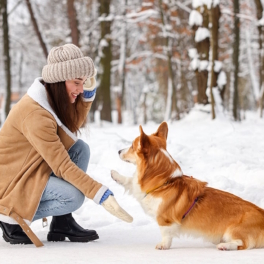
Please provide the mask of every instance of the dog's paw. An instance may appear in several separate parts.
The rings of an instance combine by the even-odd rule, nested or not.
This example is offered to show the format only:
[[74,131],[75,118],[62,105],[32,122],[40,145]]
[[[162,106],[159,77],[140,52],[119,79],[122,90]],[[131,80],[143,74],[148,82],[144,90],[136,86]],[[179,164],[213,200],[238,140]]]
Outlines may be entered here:
[[167,250],[171,247],[169,246],[164,244],[164,243],[160,243],[156,245],[156,249],[161,250]]
[[121,176],[117,171],[113,170],[111,170],[111,175],[112,179],[116,181],[116,182],[121,184],[120,177]]
[[229,243],[221,243],[217,245],[217,249],[222,251],[226,251],[231,249],[229,245]]

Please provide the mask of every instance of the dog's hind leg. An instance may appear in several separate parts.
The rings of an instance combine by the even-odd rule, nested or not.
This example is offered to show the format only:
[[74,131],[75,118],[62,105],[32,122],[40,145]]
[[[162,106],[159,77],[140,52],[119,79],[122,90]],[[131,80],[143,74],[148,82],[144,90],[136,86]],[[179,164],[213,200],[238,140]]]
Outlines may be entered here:
[[231,228],[224,234],[223,239],[224,242],[218,244],[217,247],[220,250],[240,250],[247,249],[248,247],[246,240],[247,241],[245,234],[243,234],[243,232],[240,227],[235,227],[237,228]]
[[127,192],[127,190],[131,192],[132,190],[132,179],[131,177],[127,177],[120,175],[117,171],[113,170],[111,170],[111,176],[113,180],[115,180],[118,184],[122,185],[125,189]]
[[243,248],[243,244],[242,240],[232,240],[234,241],[223,243],[219,243],[217,246],[218,249],[221,250],[232,250],[245,249]]

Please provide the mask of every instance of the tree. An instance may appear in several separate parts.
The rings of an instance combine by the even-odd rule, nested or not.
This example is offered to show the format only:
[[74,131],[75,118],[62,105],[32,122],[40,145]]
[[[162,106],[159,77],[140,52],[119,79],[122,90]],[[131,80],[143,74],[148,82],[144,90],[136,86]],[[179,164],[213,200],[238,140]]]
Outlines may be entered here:
[[[258,35],[259,45],[259,86],[260,92],[259,101],[260,115],[262,118],[263,114],[264,94],[264,88],[263,84],[264,80],[264,58],[263,35],[263,21],[262,23],[258,23],[258,31],[259,37]],[[263,16],[262,18],[263,12],[263,2],[260,1],[262,0],[254,0],[255,2],[257,13],[257,18],[259,21],[263,20]]]
[[69,25],[71,32],[72,43],[78,46],[79,46],[79,36],[78,21],[76,15],[76,10],[74,4],[75,0],[67,0],[67,9],[68,15]]
[[[209,20],[208,11],[207,5],[205,5],[201,2],[197,2],[197,5],[193,5],[194,9],[190,15],[190,25],[194,31],[195,35],[194,39],[196,44],[196,48],[195,53],[191,55],[192,61],[192,67],[195,72],[197,80],[198,95],[197,98],[198,103],[203,104],[208,104],[208,98],[206,94],[207,85],[208,79],[208,69],[207,71],[209,57],[210,37],[210,33],[208,29]],[[193,17],[191,20],[191,15]]]
[[[219,90],[216,88],[218,87],[217,80],[218,74],[220,70],[218,68],[216,64],[218,63],[218,31],[219,27],[220,9],[218,4],[214,5],[213,1],[211,5],[208,9],[210,28],[210,62],[209,64],[211,67],[209,74],[209,78],[208,80],[210,91],[210,97],[212,113],[212,119],[215,119],[215,110],[214,108],[216,103],[215,98],[215,97],[220,98],[217,93],[222,94],[223,97],[223,93]],[[213,93],[213,89],[217,89],[215,93]]]
[[239,23],[240,23],[238,15],[240,11],[239,4],[239,0],[233,0],[234,16],[234,30],[233,51],[233,91],[230,92],[233,92],[233,110],[232,108],[233,116],[234,120],[240,120],[240,111],[238,93],[238,83],[239,63],[239,54],[240,36],[240,32]]
[[170,26],[168,22],[167,23],[168,19],[164,13],[165,6],[163,5],[162,0],[159,0],[159,10],[162,26],[163,31],[165,40],[164,49],[165,47],[166,52],[168,67],[168,77],[169,75],[168,84],[168,95],[170,98],[166,101],[170,102],[169,107],[166,112],[165,120],[167,120],[171,118],[171,114],[174,110],[176,113],[176,119],[180,118],[179,110],[177,104],[177,94],[175,82],[174,73],[172,65],[172,41],[169,37],[168,32],[167,34],[166,29]]
[[48,53],[46,45],[43,39],[41,34],[35,17],[34,14],[31,4],[30,0],[26,0],[26,2],[30,15],[33,26],[36,34],[38,38],[42,49],[45,57],[49,56],[48,55]]
[[126,72],[126,68],[125,70],[126,64],[126,60],[127,34],[127,27],[126,16],[127,0],[125,0],[125,4],[124,5],[122,14],[123,18],[121,29],[121,41],[120,46],[119,65],[118,69],[119,77],[119,90],[117,93],[116,103],[117,107],[118,117],[118,123],[121,124],[122,122],[122,110],[124,103],[125,88]]
[[99,75],[99,88],[97,93],[96,104],[101,112],[101,120],[104,120],[112,122],[111,111],[112,113],[111,100],[111,95],[110,91],[111,85],[111,68],[112,54],[111,47],[112,49],[111,32],[111,17],[109,20],[108,16],[110,13],[110,6],[111,0],[99,0],[99,7],[101,35],[100,45],[99,50],[100,48],[100,67],[98,77]]
[[9,32],[8,16],[7,11],[7,0],[0,0],[0,12],[2,20],[3,38],[3,48],[4,66],[5,72],[6,92],[5,113],[6,117],[7,117],[10,111],[11,95],[11,64],[10,53]]

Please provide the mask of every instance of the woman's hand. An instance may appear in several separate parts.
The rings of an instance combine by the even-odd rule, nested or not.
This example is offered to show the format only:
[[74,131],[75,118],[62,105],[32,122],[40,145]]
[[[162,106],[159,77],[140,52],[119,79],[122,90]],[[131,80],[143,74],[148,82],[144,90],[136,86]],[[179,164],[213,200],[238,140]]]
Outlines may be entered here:
[[110,213],[116,217],[120,219],[129,223],[130,223],[133,221],[133,217],[128,214],[123,208],[121,208],[115,199],[113,195],[109,195],[102,203],[102,206]]

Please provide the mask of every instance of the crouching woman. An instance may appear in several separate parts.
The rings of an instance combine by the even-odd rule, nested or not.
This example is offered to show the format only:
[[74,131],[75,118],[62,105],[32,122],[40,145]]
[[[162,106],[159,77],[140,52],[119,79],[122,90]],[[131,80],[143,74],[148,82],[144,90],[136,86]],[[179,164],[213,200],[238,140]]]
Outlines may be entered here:
[[48,216],[53,216],[49,232],[47,237],[48,241],[63,241],[67,237],[74,242],[87,242],[98,238],[96,231],[83,228],[76,223],[71,213],[82,206],[85,196],[91,199],[98,204],[102,204],[109,212],[126,221],[131,222],[132,218],[118,205],[109,189],[90,177],[86,173],[90,155],[89,145],[76,137],[76,133],[85,121],[96,94],[95,79],[96,71],[92,59],[84,56],[79,48],[71,43],[62,46],[52,48],[48,57],[48,63],[43,67],[42,78],[37,78],[24,96],[11,110],[0,132],[0,227],[3,232],[4,240],[12,244],[29,244],[33,242],[36,246],[42,246],[43,244],[32,231],[29,226],[31,222]]

